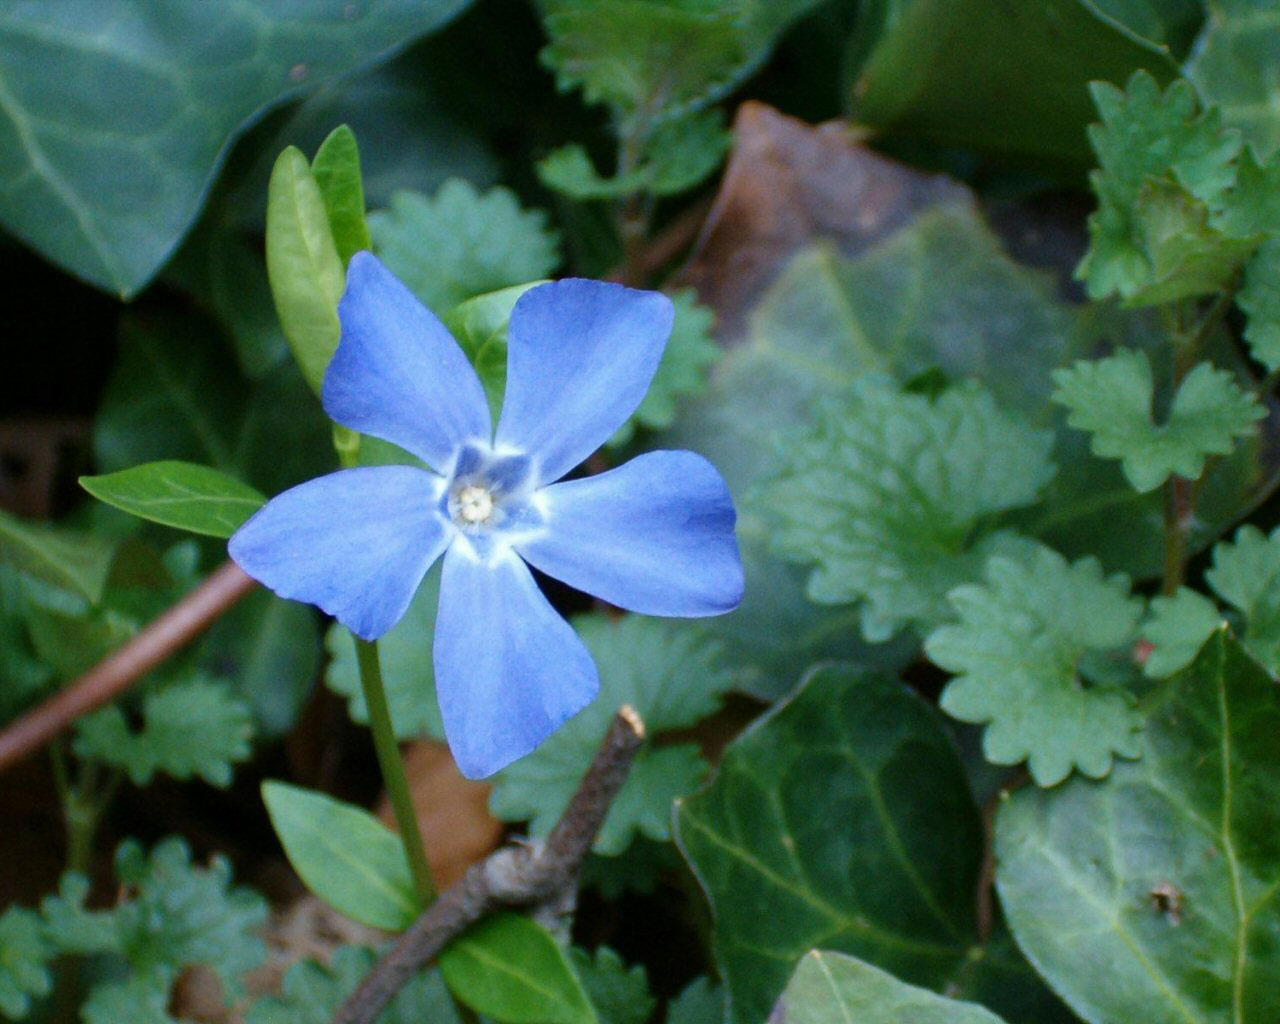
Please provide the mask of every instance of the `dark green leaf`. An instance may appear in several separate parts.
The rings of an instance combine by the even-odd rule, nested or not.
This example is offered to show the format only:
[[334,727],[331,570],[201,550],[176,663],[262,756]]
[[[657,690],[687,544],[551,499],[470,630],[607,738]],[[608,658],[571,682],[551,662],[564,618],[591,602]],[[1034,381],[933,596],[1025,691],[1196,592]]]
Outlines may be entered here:
[[1245,648],[1273,674],[1280,673],[1280,545],[1280,529],[1266,536],[1255,526],[1245,525],[1238,530],[1232,541],[1216,544],[1213,554],[1213,565],[1205,574],[1206,583],[1226,602],[1239,611],[1244,623],[1242,641]]
[[968,961],[974,938],[973,893],[980,859],[981,827],[957,755],[937,713],[898,682],[833,666],[814,670],[796,692],[727,748],[717,778],[706,791],[677,804],[677,840],[712,902],[717,961],[728,988],[732,1021],[745,1024],[762,1020],[783,989],[798,959],[816,945],[861,956],[915,983],[943,988]]
[[320,146],[312,163],[311,169],[322,196],[331,232],[340,259],[344,268],[356,252],[369,249],[372,245],[365,217],[365,203],[359,153],[355,135],[345,123],[335,129]]
[[[573,624],[597,663],[601,681],[600,695],[535,751],[503,770],[494,780],[490,803],[495,816],[510,821],[528,820],[531,835],[545,837],[566,808],[619,708],[628,703],[639,713],[649,735],[689,726],[713,712],[733,680],[724,667],[722,648],[696,624],[631,615],[615,621],[604,614],[577,617]],[[638,833],[659,840],[669,839],[672,801],[695,790],[707,768],[695,745],[683,744],[641,750],[597,837],[595,851],[609,855],[621,854]]]
[[54,528],[46,525],[27,522],[0,510],[0,565],[54,587],[71,591],[93,604],[101,598],[114,555],[114,546],[103,537]]
[[[874,32],[874,40],[855,38],[852,48],[871,50],[847,87],[850,105],[857,121],[908,138],[941,147],[965,147],[997,159],[1073,177],[1090,162],[1084,129],[1093,116],[1085,86],[1093,80],[1124,81],[1136,68],[1147,67],[1167,80],[1176,70],[1166,51],[1102,16],[1090,0],[1053,0],[1010,6],[998,0],[887,0],[883,19],[865,18],[863,32]],[[1000,39],[1001,59],[991,59],[991,41]]]
[[170,990],[174,977],[173,972],[166,970],[152,970],[120,981],[110,981],[96,985],[81,1007],[81,1020],[86,1024],[117,1024],[126,1020],[131,1024],[182,1024],[169,1014]]
[[321,392],[324,374],[342,335],[337,308],[345,287],[344,263],[339,255],[329,221],[325,198],[304,154],[294,146],[282,151],[271,174],[266,222],[266,262],[275,307],[286,338],[305,379],[318,396]]
[[723,1024],[726,1018],[725,996],[722,987],[712,983],[707,977],[703,976],[695,979],[667,1006],[667,1024]]
[[1252,356],[1271,371],[1280,369],[1280,239],[1274,239],[1261,246],[1246,265],[1242,287],[1237,296],[1237,303],[1248,318],[1244,331]]
[[50,993],[51,985],[48,963],[51,957],[38,916],[17,906],[10,906],[0,917],[0,1014],[11,1020],[19,1020],[27,1015],[32,997],[39,998]]
[[637,964],[629,968],[612,948],[601,946],[592,955],[579,948],[571,948],[571,961],[601,1024],[646,1024],[657,1001],[650,992],[644,965]]
[[482,194],[467,182],[455,179],[446,182],[432,198],[413,192],[396,193],[388,210],[374,212],[368,220],[377,253],[428,307],[440,313],[471,297],[547,276],[560,262],[556,235],[547,228],[545,213],[521,208],[513,192],[500,186]]
[[1110,771],[1113,756],[1138,757],[1140,720],[1126,691],[1081,678],[1081,659],[1090,651],[1109,651],[1131,643],[1142,613],[1142,601],[1130,597],[1128,577],[1118,575],[1105,579],[1098,561],[1089,556],[1072,564],[1050,549],[1039,546],[1016,558],[993,556],[987,563],[984,583],[959,586],[948,597],[961,621],[938,628],[927,637],[925,649],[932,661],[957,675],[945,688],[940,704],[947,713],[965,722],[987,724],[982,746],[988,761],[1006,766],[1027,760],[1032,777],[1042,786],[1056,785],[1075,768],[1094,778]]
[[997,822],[997,886],[1014,935],[1037,968],[1083,1019],[1096,1022],[1167,1024],[1201,1021],[1268,1024],[1280,1013],[1280,953],[1273,937],[1280,931],[1280,894],[1274,867],[1280,859],[1280,801],[1275,790],[1280,773],[1280,691],[1223,628],[1218,630],[1189,670],[1152,697],[1145,729],[1145,751],[1140,761],[1119,765],[1100,783],[1078,778],[1052,790],[1022,789],[1002,805]]
[[389,931],[400,931],[410,925],[420,910],[401,840],[369,812],[319,793],[276,781],[263,782],[262,792],[273,826],[295,871],[312,892],[352,920]]
[[310,87],[345,74],[437,26],[465,6],[465,0],[406,0],[351,6],[348,0],[320,0],[301,9],[283,0],[228,7],[172,0],[140,8],[126,0],[108,0],[58,9],[43,5],[6,5],[0,18],[0,63],[7,69],[2,92],[0,219],[10,231],[83,279],[127,297],[141,289],[161,266],[195,218],[234,136],[264,110]]
[[803,957],[769,1018],[770,1024],[825,1024],[839,1020],[864,1024],[1004,1024],[998,1017],[976,1004],[958,1002],[906,983],[862,960],[839,953],[814,950]]
[[203,465],[170,460],[148,463],[106,475],[80,477],[80,485],[99,500],[145,519],[180,529],[221,538],[228,538],[267,501],[257,490],[231,476]]
[[448,946],[438,961],[441,973],[454,996],[475,1011],[509,1024],[597,1024],[598,1019],[563,949],[547,931],[526,917],[507,912],[490,917]]

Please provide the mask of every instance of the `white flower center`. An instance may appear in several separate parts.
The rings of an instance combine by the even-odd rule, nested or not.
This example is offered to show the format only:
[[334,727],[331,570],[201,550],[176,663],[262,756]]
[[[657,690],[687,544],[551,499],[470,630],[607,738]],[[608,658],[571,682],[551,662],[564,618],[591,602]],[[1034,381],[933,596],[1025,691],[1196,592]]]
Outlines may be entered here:
[[494,500],[488,488],[474,484],[462,487],[457,496],[457,513],[466,524],[480,524],[488,521],[494,510]]

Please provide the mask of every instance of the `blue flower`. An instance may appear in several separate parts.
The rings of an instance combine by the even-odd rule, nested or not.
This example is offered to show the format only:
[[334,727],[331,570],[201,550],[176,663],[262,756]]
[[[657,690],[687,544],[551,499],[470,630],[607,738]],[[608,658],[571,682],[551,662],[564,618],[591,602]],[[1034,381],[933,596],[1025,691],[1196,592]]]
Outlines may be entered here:
[[361,252],[352,259],[341,307],[342,339],[325,377],[322,404],[333,421],[406,448],[431,467],[383,466],[345,470],[310,481],[276,496],[230,539],[229,552],[242,569],[282,596],[319,605],[361,638],[375,640],[400,620],[430,565],[444,557],[434,650],[437,692],[448,741],[463,775],[484,778],[529,752],[594,699],[599,686],[596,667],[578,636],[539,591],[528,565],[619,607],[646,614],[687,617],[720,614],[738,606],[744,586],[732,502],[723,479],[706,459],[686,451],[653,451],[600,475],[556,483],[618,430],[646,394],[672,328],[673,306],[663,295],[578,278],[533,287],[519,299],[510,318],[506,396],[495,432],[481,383],[449,331],[373,255]]

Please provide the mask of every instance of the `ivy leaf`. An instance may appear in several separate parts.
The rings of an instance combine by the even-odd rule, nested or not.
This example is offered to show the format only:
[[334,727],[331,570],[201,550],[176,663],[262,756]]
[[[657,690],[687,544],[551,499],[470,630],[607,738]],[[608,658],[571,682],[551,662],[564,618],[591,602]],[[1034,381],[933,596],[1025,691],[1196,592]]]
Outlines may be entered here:
[[1247,317],[1244,333],[1252,355],[1270,371],[1280,369],[1280,239],[1274,239],[1261,246],[1245,267],[1243,284],[1237,296],[1237,303]]
[[1144,673],[1150,678],[1167,678],[1191,664],[1210,635],[1221,625],[1222,617],[1214,601],[1182,585],[1173,595],[1155,597],[1151,602],[1147,619],[1143,625],[1142,636],[1152,647],[1143,665]]
[[710,334],[716,316],[710,309],[699,304],[692,289],[684,289],[671,294],[675,310],[673,330],[652,383],[644,399],[633,415],[608,442],[610,446],[620,446],[632,438],[636,425],[653,430],[667,429],[675,422],[679,399],[701,393],[706,387],[708,370],[719,358],[721,351]]
[[987,391],[975,383],[961,384],[932,401],[926,396],[903,392],[887,378],[870,374],[855,383],[847,400],[820,404],[816,425],[785,444],[781,473],[761,489],[754,505],[775,521],[774,550],[792,561],[818,564],[808,579],[807,592],[812,601],[834,604],[863,600],[863,633],[869,640],[885,639],[907,623],[935,624],[950,616],[944,595],[955,585],[978,576],[986,554],[1008,541],[1007,535],[990,535],[989,521],[997,513],[1031,504],[1055,471],[1049,457],[1052,433],[1033,429],[1001,410]]
[[1280,673],[1280,527],[1267,536],[1253,524],[1240,527],[1231,542],[1222,542],[1214,547],[1213,565],[1205,574],[1206,583],[1225,601],[1238,610],[1244,620],[1242,641],[1246,649],[1274,674]]
[[[402,619],[378,641],[378,649],[391,720],[397,739],[406,740],[426,735],[439,739],[445,737],[436,695],[432,651],[434,629],[439,597],[440,569],[438,564],[429,571]],[[334,622],[326,633],[325,646],[330,658],[325,674],[325,684],[334,692],[347,698],[349,715],[354,722],[367,726],[369,715],[360,678],[352,636],[346,628]]]
[[1223,1022],[1265,1024],[1280,1012],[1280,951],[1273,940],[1280,928],[1280,892],[1274,868],[1280,857],[1280,689],[1221,627],[1210,639],[1192,666],[1152,697],[1145,726],[1143,759],[1119,765],[1103,783],[1075,778],[1049,791],[1026,786],[1001,803],[995,826],[996,883],[1001,903],[1019,945],[1081,1020],[1103,1022]]
[[1073,366],[1053,371],[1054,401],[1069,408],[1068,425],[1092,433],[1091,450],[1100,457],[1120,459],[1126,478],[1139,493],[1153,490],[1174,474],[1195,481],[1203,473],[1206,456],[1230,454],[1237,438],[1251,435],[1267,410],[1239,386],[1230,373],[1203,362],[1194,367],[1178,387],[1165,422],[1157,425],[1152,418],[1154,387],[1150,362],[1144,351],[1122,348],[1103,360],[1078,360]]
[[[313,961],[300,962],[291,967],[283,980],[283,995],[278,998],[267,998],[256,1003],[246,1016],[246,1024],[313,1024],[331,1018],[341,1003],[368,973],[377,959],[373,951],[356,946],[344,946],[337,949],[327,967]],[[419,971],[399,992],[387,1009],[377,1019],[376,1024],[460,1024],[458,1013],[437,970]]]
[[522,210],[514,193],[500,186],[483,193],[467,182],[451,178],[430,198],[416,192],[400,191],[392,196],[390,208],[369,215],[369,227],[377,254],[431,310],[441,313],[473,296],[548,276],[560,262],[557,239],[541,210]]
[[206,677],[195,676],[146,695],[142,703],[142,728],[132,732],[120,705],[112,705],[80,720],[74,747],[80,757],[93,758],[124,769],[136,785],[146,786],[158,771],[181,780],[197,776],[214,785],[224,787],[231,782],[233,763],[247,759],[251,753],[252,715],[244,701],[234,695],[226,684]]
[[571,950],[571,961],[601,1024],[646,1024],[656,1004],[656,998],[651,994],[645,968],[640,963],[628,968],[618,953],[607,947],[601,946],[593,954],[576,947]]
[[1089,652],[1114,650],[1132,641],[1142,610],[1142,602],[1129,596],[1129,578],[1120,574],[1105,579],[1099,562],[1090,556],[1071,564],[1053,550],[1039,546],[1022,561],[994,555],[987,563],[984,583],[957,587],[949,596],[960,622],[936,629],[925,641],[925,650],[935,664],[958,675],[945,688],[939,705],[962,722],[988,723],[982,744],[988,761],[1009,766],[1027,760],[1032,777],[1042,786],[1052,786],[1068,776],[1074,767],[1093,778],[1103,778],[1111,769],[1113,755],[1139,757],[1141,721],[1129,692],[1081,678],[1080,659]]
[[32,912],[13,905],[0,916],[0,1014],[13,1021],[25,1017],[30,1008],[31,998],[45,997],[51,990],[51,982],[48,966],[52,954],[43,935],[39,917]]
[[863,960],[836,952],[813,950],[801,960],[769,1018],[769,1024],[827,1024],[838,1019],[868,1024],[1003,1024],[1002,1020],[977,1004],[957,1001],[900,981],[892,975]]
[[[620,706],[630,703],[644,720],[649,735],[692,725],[718,708],[720,696],[732,686],[732,678],[723,665],[721,647],[694,624],[630,615],[615,621],[601,614],[576,617],[573,624],[597,663],[601,681],[600,695],[588,708],[574,717],[538,749],[501,772],[494,780],[490,803],[494,815],[506,821],[528,820],[531,835],[546,836],[565,808]],[[595,842],[596,852],[609,855],[622,854],[637,833],[659,841],[669,839],[672,800],[696,789],[707,767],[695,745],[679,744],[656,748],[647,744],[641,751]]]

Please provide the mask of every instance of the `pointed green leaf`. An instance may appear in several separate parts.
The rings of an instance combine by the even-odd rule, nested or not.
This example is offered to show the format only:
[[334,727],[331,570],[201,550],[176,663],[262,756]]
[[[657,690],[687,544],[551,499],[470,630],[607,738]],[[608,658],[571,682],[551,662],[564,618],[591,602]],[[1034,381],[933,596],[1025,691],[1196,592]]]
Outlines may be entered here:
[[1154,388],[1150,361],[1144,351],[1122,349],[1101,360],[1078,360],[1073,366],[1053,371],[1054,401],[1069,408],[1068,422],[1072,427],[1092,433],[1091,450],[1100,457],[1120,459],[1127,479],[1138,492],[1152,491],[1174,474],[1193,481],[1202,475],[1207,455],[1229,455],[1239,438],[1255,434],[1257,421],[1266,417],[1266,409],[1237,384],[1230,373],[1203,362],[1194,367],[1178,387],[1166,420],[1158,425],[1152,419]]
[[834,1024],[837,1020],[862,1024],[1004,1024],[999,1018],[981,1006],[957,1001],[900,981],[892,975],[860,959],[839,953],[814,950],[803,958],[769,1017],[770,1024]]
[[1144,733],[1145,749],[1142,760],[1117,765],[1105,781],[1073,779],[1051,790],[1023,788],[1000,807],[996,834],[997,886],[1011,929],[1032,962],[1082,1019],[1103,1024],[1271,1023],[1280,1013],[1280,885],[1275,884],[1280,849],[1280,689],[1223,629],[1217,630],[1193,665],[1152,698]]
[[295,358],[312,390],[319,396],[326,368],[338,346],[341,330],[336,308],[345,288],[344,264],[336,247],[323,194],[304,154],[295,147],[288,147],[278,157],[269,182],[266,233],[266,261],[271,288],[280,322]]
[[344,124],[335,129],[323,142],[312,161],[311,170],[322,196],[331,232],[342,265],[346,267],[355,253],[373,247],[365,217],[365,204],[359,152],[355,136],[350,127]]
[[477,1012],[509,1024],[598,1024],[598,1018],[562,946],[543,928],[524,916],[506,913],[489,917],[461,938],[449,944],[438,962],[445,981],[457,999]]
[[59,529],[47,525],[27,522],[0,510],[0,564],[47,584],[77,594],[94,604],[102,597],[114,555],[114,546],[102,537]]
[[731,1020],[737,1024],[757,1024],[767,1015],[800,958],[816,945],[864,957],[916,983],[942,989],[967,968],[975,938],[973,895],[981,853],[981,825],[954,748],[938,714],[899,682],[834,665],[812,671],[795,692],[730,745],[711,786],[677,804],[677,841],[712,903],[716,959],[729,992]]
[[319,793],[276,781],[265,781],[261,792],[273,825],[291,864],[309,890],[341,913],[360,923],[390,931],[401,931],[413,922],[420,909],[402,844],[397,836],[369,812]]
[[105,475],[80,477],[81,486],[99,500],[145,519],[188,531],[221,538],[229,538],[267,499],[257,490],[229,475],[209,467],[187,462],[169,460],[149,463]]
[[1072,564],[1042,545],[1018,560],[995,555],[987,563],[984,583],[957,587],[948,597],[961,621],[938,628],[926,639],[925,650],[934,663],[958,675],[945,688],[939,705],[961,721],[987,724],[982,746],[988,761],[1009,766],[1025,760],[1035,781],[1044,786],[1056,785],[1075,768],[1094,778],[1111,771],[1112,756],[1138,757],[1140,721],[1128,692],[1085,677],[1081,660],[1086,654],[1123,648],[1132,641],[1143,608],[1140,601],[1129,596],[1129,578],[1119,574],[1105,579],[1099,562],[1089,556]]

